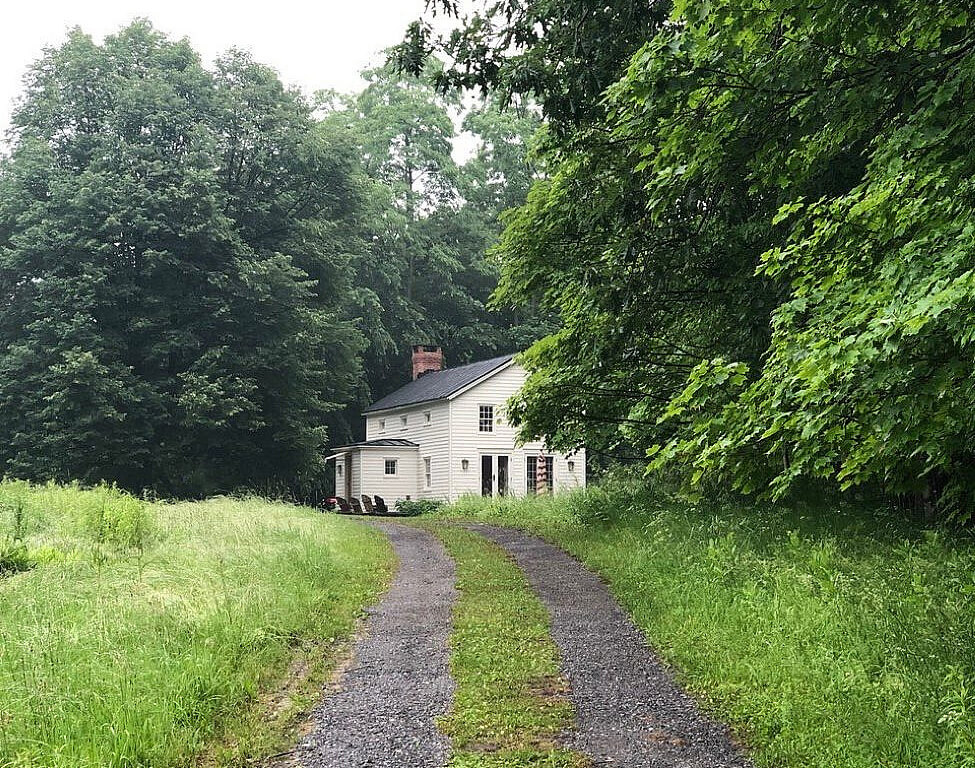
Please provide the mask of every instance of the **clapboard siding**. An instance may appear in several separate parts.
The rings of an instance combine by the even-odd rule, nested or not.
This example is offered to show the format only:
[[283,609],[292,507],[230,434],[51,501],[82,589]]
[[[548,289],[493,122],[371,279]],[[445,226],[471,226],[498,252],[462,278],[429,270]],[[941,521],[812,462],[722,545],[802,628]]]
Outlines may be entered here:
[[[382,495],[389,503],[408,498],[433,498],[454,500],[464,494],[481,494],[481,456],[509,456],[509,493],[519,496],[527,494],[527,456],[542,455],[543,442],[516,445],[516,431],[508,423],[505,412],[507,401],[522,387],[528,375],[518,364],[511,363],[448,400],[413,405],[366,415],[366,440],[396,439],[409,440],[420,447],[358,447],[351,451],[353,494]],[[553,454],[555,490],[583,487],[586,482],[585,451],[570,456]],[[479,412],[481,404],[494,406],[495,421],[493,432],[479,432]],[[397,458],[399,468],[395,477],[384,475],[385,458]],[[431,484],[427,488],[425,480],[425,460],[429,458],[431,465]],[[567,468],[571,460],[574,465],[573,473]],[[462,469],[466,459],[469,469]]]
[[[367,416],[366,440],[383,439],[407,439],[420,445],[419,454],[416,460],[415,475],[410,493],[412,498],[448,498],[450,489],[448,476],[450,441],[450,404],[446,400],[387,411],[380,414]],[[431,460],[432,482],[430,489],[425,487],[424,460],[428,456]],[[407,419],[405,429],[402,424],[403,415]],[[385,429],[379,425],[385,420]],[[430,420],[425,419],[429,412]]]
[[[417,448],[369,448],[358,451],[356,455],[361,459],[361,490],[356,491],[356,496],[365,493],[372,496],[379,495],[389,503],[408,498],[416,498]],[[385,459],[395,459],[397,463],[397,473],[393,476],[385,475]]]
[[[453,466],[453,486],[449,495],[452,500],[466,494],[481,494],[481,455],[509,455],[509,480],[511,493],[518,496],[527,494],[527,456],[541,454],[544,446],[542,441],[532,441],[520,446],[516,445],[517,434],[506,418],[505,410],[507,401],[522,387],[528,375],[520,365],[513,364],[450,400],[451,446],[450,454]],[[553,464],[554,484],[556,491],[586,486],[585,451],[580,451],[568,457],[547,452],[554,457]],[[479,432],[480,405],[494,405],[495,421],[493,433]],[[468,471],[464,472],[461,465],[465,458],[469,463]],[[569,472],[568,462],[573,461],[575,471]]]

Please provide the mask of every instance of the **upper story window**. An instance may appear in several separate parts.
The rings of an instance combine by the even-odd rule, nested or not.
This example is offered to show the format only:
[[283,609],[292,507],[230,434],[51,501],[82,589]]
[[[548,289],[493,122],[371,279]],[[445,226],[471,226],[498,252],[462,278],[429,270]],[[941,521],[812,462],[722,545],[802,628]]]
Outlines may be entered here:
[[424,422],[425,426],[430,424],[432,419],[432,415],[431,412],[427,411],[428,412],[424,412]]
[[404,430],[407,429],[408,423],[408,416],[403,414],[400,418],[400,423],[401,427],[400,428]]
[[395,476],[397,473],[397,459],[385,459],[384,464],[384,474],[387,476]]
[[494,405],[479,405],[479,432],[493,432],[494,420]]
[[384,419],[379,419],[378,423],[380,432],[384,432],[386,428],[386,420]]

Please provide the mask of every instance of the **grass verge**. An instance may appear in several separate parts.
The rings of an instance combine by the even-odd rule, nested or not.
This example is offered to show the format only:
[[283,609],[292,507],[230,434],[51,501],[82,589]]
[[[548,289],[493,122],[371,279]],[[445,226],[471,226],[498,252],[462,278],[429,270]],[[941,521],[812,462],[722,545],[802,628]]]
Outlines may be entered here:
[[391,574],[392,554],[382,535],[346,520],[287,505],[257,500],[218,499],[197,503],[148,505],[111,489],[36,487],[6,482],[0,485],[0,539],[15,540],[36,566],[0,579],[0,764],[1,768],[212,765],[239,764],[280,748],[334,660],[337,644],[351,633],[363,606],[376,598]]
[[560,676],[558,651],[551,638],[547,613],[518,568],[499,547],[480,536],[457,527],[438,525],[428,527],[440,537],[457,566],[459,597],[454,610],[454,626],[451,638],[451,670],[457,685],[452,711],[439,723],[453,745],[452,768],[526,768],[533,765],[554,768],[579,768],[585,764],[579,756],[556,745],[558,734],[573,724],[573,710],[566,696],[566,683]]
[[975,762],[975,545],[968,536],[909,530],[876,510],[716,507],[684,504],[641,487],[620,485],[555,497],[500,501],[464,499],[438,513],[445,517],[491,521],[530,529],[568,550],[603,576],[653,644],[679,671],[683,681],[720,717],[734,724],[753,747],[757,764],[782,768],[906,768],[919,765],[972,768]]

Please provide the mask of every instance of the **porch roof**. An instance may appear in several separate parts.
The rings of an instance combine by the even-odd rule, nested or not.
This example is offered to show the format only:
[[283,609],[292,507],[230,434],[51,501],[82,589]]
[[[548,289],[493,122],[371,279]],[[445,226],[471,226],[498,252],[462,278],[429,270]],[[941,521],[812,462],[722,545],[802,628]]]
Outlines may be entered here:
[[418,444],[409,440],[392,438],[365,441],[336,447],[333,454],[329,456],[324,460],[328,461],[346,454],[352,451],[367,448],[419,448]]

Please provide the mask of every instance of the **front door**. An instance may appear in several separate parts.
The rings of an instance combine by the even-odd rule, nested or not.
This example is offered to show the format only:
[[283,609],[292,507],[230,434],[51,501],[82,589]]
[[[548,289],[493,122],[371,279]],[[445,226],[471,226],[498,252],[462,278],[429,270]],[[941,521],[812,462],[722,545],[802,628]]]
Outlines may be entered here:
[[481,455],[481,488],[482,496],[488,497],[493,496],[503,496],[508,494],[510,485],[509,480],[510,475],[509,468],[509,457],[505,455]]

